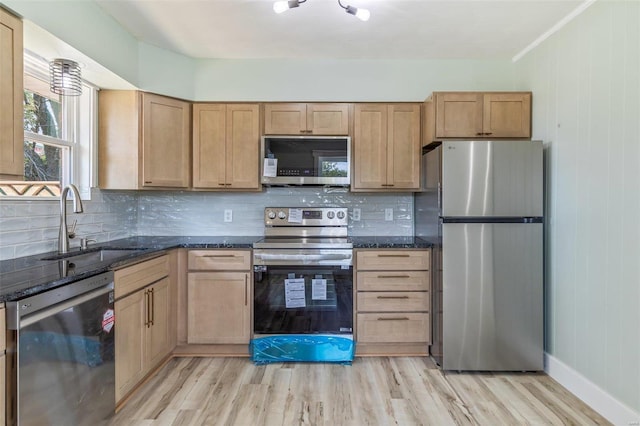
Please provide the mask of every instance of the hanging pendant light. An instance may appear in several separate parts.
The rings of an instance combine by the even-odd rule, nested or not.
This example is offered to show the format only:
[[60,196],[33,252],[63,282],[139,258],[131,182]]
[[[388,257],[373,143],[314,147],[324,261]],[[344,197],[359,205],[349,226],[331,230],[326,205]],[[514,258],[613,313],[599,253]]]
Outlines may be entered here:
[[74,61],[66,59],[56,58],[49,63],[50,73],[50,90],[54,93],[66,96],[79,96],[82,92],[80,65]]

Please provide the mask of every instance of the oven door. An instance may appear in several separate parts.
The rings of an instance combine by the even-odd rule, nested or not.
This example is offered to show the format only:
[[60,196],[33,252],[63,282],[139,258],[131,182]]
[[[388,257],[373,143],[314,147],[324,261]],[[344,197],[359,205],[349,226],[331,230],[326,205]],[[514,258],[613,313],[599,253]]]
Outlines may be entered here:
[[351,250],[254,250],[254,334],[344,334],[349,335],[353,333],[353,271],[351,263]]

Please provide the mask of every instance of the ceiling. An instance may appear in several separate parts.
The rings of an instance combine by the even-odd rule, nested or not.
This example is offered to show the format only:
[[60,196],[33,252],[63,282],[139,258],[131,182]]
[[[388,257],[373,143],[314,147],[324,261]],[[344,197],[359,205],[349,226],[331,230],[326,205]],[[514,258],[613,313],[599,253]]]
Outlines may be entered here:
[[371,13],[370,21],[362,22],[339,7],[337,0],[308,0],[297,8],[278,14],[273,12],[273,0],[93,0],[108,14],[141,41],[195,58],[227,58],[382,59],[511,59],[580,5],[583,0],[343,0],[343,4],[367,8]]

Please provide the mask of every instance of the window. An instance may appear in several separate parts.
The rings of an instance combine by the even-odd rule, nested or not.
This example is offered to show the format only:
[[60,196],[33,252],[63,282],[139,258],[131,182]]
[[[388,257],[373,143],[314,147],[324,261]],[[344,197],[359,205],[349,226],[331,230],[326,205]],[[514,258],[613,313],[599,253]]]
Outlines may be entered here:
[[88,83],[83,82],[83,94],[77,97],[59,96],[49,90],[48,62],[29,51],[25,51],[24,97],[24,181],[0,181],[0,197],[41,198],[58,197],[63,186],[72,183],[77,186],[83,199],[90,199],[90,188],[95,181],[94,172],[95,133],[97,89]]

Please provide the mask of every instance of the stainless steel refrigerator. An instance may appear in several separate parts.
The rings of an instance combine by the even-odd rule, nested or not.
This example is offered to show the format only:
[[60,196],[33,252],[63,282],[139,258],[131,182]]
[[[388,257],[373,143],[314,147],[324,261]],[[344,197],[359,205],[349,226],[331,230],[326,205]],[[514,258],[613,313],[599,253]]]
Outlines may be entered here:
[[437,142],[426,147],[423,156],[423,192],[415,196],[415,235],[432,239],[436,244],[433,255],[433,306],[432,355],[444,370],[473,371],[535,371],[543,369],[543,149],[541,141],[453,141]]

